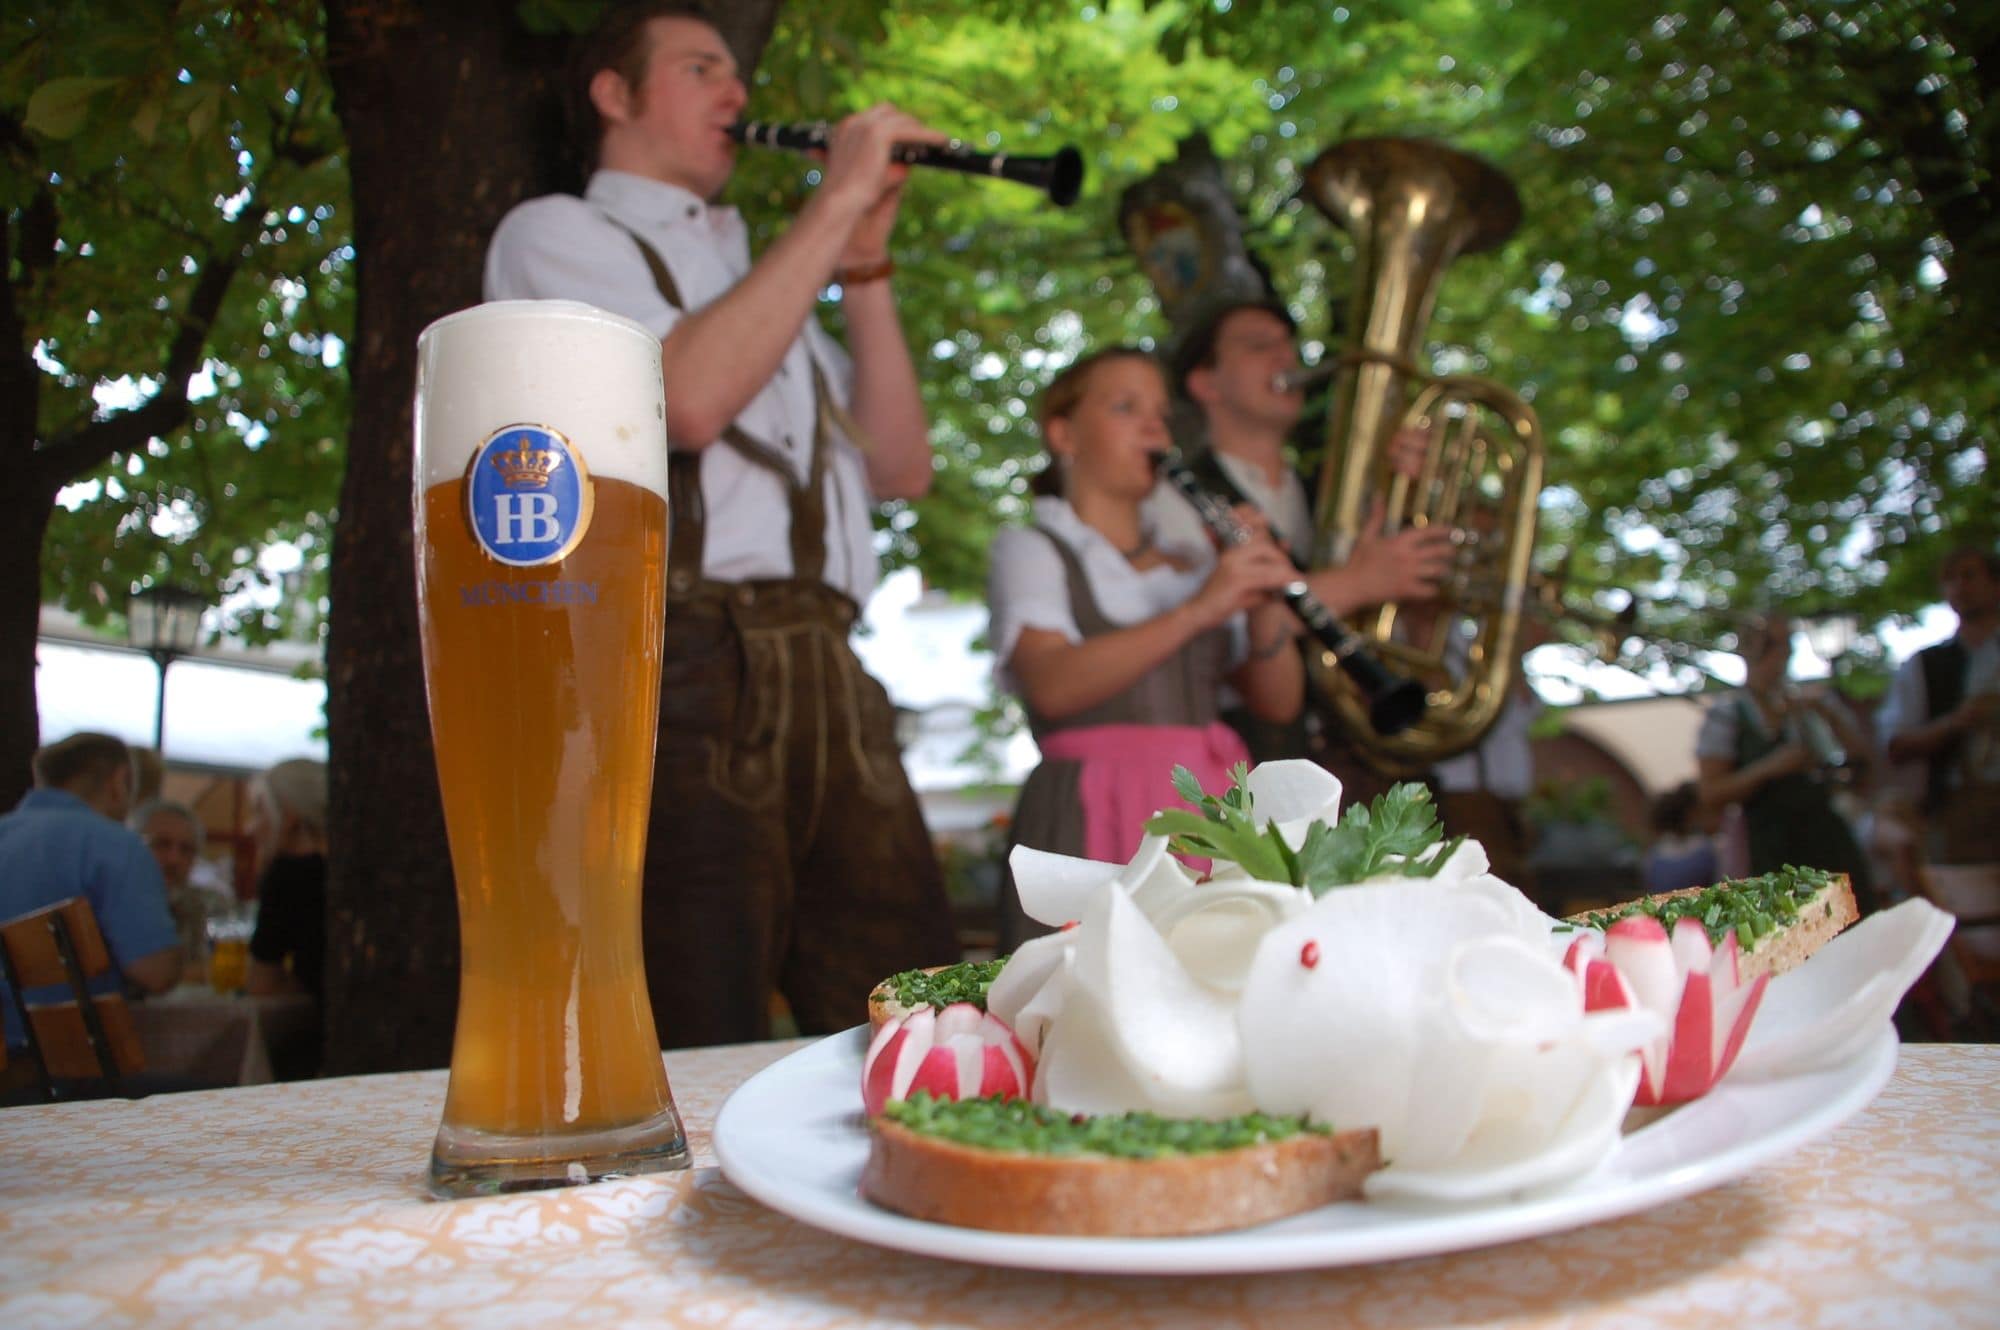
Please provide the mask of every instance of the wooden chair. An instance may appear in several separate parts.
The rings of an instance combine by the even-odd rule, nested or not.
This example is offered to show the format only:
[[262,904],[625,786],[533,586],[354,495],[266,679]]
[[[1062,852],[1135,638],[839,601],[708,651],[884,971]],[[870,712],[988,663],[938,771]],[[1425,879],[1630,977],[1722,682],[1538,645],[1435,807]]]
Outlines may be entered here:
[[[144,1060],[129,1009],[120,993],[91,994],[90,981],[116,971],[88,901],[77,896],[0,923],[0,960],[48,1099],[61,1097],[60,1083],[116,1081],[143,1071]],[[27,999],[34,989],[63,989],[67,996],[53,1001]]]
[[1934,904],[1958,918],[1961,930],[2000,925],[2000,863],[1954,864],[1926,863],[1920,868],[1918,878],[1921,892]]
[[1950,864],[1924,863],[1916,878],[1921,894],[1937,907],[1955,916],[1958,922],[1947,945],[1947,955],[1969,989],[1976,1026],[1983,1027],[1993,1024],[1995,999],[2000,996],[2000,863]]

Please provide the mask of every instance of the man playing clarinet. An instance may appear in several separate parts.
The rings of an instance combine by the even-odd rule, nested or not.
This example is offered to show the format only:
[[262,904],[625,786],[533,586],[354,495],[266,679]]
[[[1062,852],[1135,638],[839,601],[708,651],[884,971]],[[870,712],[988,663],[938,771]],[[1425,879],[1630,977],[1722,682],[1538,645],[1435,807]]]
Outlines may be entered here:
[[[643,935],[655,1018],[664,1045],[726,1043],[766,1037],[772,991],[783,992],[803,1033],[852,1025],[869,988],[887,973],[958,959],[935,857],[895,745],[890,701],[853,654],[848,634],[878,575],[869,511],[878,500],[922,496],[933,472],[925,416],[895,303],[889,245],[907,169],[891,160],[896,143],[944,140],[895,106],[877,105],[832,127],[819,186],[783,235],[752,263],[740,215],[716,203],[738,151],[727,132],[747,102],[736,59],[701,5],[682,2],[615,6],[580,47],[571,80],[577,125],[595,167],[583,196],[547,196],[518,205],[497,228],[486,259],[486,297],[580,299],[639,321],[661,337],[673,512],[656,774],[646,867]],[[851,349],[843,352],[813,317],[822,290],[840,288]]]

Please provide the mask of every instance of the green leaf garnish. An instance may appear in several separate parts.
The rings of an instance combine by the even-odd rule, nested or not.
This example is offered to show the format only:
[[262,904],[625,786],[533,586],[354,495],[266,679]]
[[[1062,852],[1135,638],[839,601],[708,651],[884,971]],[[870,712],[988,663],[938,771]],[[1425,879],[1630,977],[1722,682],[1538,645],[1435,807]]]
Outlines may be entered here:
[[1383,875],[1433,878],[1465,838],[1457,837],[1439,847],[1443,837],[1427,788],[1413,783],[1399,784],[1367,806],[1351,805],[1334,824],[1315,820],[1297,852],[1286,843],[1274,825],[1257,817],[1247,786],[1247,768],[1239,763],[1232,771],[1232,788],[1220,797],[1206,794],[1193,772],[1177,765],[1172,776],[1175,790],[1196,809],[1165,809],[1146,822],[1147,833],[1168,836],[1173,853],[1234,863],[1256,879],[1304,887],[1316,894]]

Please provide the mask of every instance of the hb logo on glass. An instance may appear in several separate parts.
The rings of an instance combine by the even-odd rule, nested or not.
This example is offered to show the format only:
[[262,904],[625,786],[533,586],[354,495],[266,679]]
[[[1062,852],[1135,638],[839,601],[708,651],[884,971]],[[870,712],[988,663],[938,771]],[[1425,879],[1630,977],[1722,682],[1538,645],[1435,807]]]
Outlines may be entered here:
[[562,560],[578,545],[589,524],[592,506],[592,484],[581,454],[561,434],[540,425],[511,425],[494,432],[475,452],[466,477],[467,519],[475,540],[489,557],[514,567],[538,566]]

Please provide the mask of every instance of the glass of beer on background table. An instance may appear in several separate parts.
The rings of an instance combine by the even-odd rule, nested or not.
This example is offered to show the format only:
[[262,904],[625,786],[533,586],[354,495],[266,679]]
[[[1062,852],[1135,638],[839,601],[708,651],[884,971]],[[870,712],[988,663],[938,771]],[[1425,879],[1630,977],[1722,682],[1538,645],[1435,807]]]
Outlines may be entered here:
[[641,875],[653,772],[667,533],[667,455],[659,341],[639,324],[577,302],[525,301],[479,305],[434,322],[420,336],[415,418],[415,547],[426,688],[459,909],[462,973],[447,1101],[431,1161],[430,1190],[441,1196],[487,1195],[688,1166],[686,1142],[661,1059],[640,952]]

